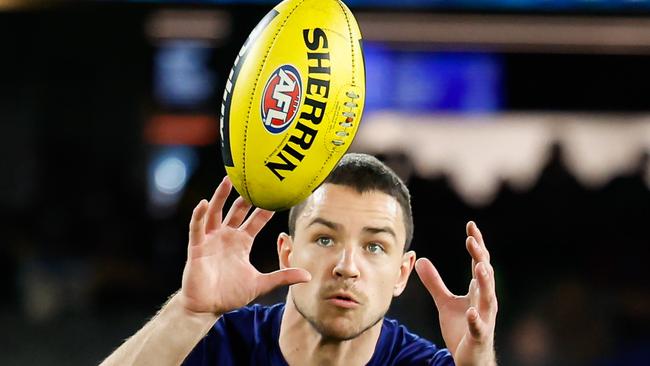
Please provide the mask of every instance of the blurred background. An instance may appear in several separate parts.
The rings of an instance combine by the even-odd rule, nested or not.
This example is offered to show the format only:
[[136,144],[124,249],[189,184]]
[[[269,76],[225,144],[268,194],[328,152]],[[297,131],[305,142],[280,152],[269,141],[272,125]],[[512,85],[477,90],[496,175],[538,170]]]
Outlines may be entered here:
[[[358,0],[349,2],[364,35],[367,76],[367,107],[353,150],[375,154],[397,170],[412,190],[416,230],[414,244],[419,256],[430,257],[454,292],[465,293],[470,276],[470,262],[464,246],[466,220],[476,220],[484,233],[496,271],[500,309],[496,337],[501,365],[647,365],[650,358],[650,298],[647,263],[650,251],[650,2],[645,0]],[[208,197],[224,174],[218,143],[218,111],[225,82],[236,53],[255,24],[274,6],[275,1],[82,1],[0,0],[0,287],[0,365],[95,365],[144,324],[180,285],[191,209],[201,198]],[[412,330],[441,344],[435,306],[415,275],[389,312]],[[262,271],[276,270],[275,237],[286,228],[286,213],[279,213],[260,235],[252,254],[252,261]],[[259,300],[264,304],[284,300],[282,289]]]

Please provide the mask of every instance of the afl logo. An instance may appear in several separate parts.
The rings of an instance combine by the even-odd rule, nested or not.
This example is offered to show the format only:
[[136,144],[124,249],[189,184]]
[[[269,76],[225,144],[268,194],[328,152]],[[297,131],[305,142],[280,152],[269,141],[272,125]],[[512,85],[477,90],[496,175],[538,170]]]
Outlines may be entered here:
[[282,65],[272,73],[268,80],[264,89],[261,101],[261,108],[262,120],[267,131],[273,134],[278,134],[284,132],[291,124],[297,114],[302,94],[302,85],[300,75],[294,66],[288,65]]

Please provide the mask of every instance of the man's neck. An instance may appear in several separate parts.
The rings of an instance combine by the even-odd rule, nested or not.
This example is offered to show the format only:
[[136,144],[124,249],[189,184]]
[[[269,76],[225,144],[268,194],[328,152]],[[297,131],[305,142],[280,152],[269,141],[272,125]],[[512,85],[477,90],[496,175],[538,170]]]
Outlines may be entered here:
[[366,365],[373,355],[381,330],[383,322],[379,322],[355,338],[347,341],[333,341],[324,339],[304,317],[299,313],[289,295],[287,299],[281,323],[279,342],[282,354],[289,365]]

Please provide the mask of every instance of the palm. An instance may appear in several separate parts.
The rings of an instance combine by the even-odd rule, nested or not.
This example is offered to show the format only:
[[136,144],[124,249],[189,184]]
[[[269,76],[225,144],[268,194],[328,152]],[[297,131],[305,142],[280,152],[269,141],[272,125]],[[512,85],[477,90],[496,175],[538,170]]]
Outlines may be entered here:
[[486,365],[495,363],[493,344],[494,330],[496,319],[497,307],[493,271],[489,261],[489,253],[486,248],[480,232],[474,223],[469,223],[467,230],[468,238],[466,242],[468,250],[472,257],[472,278],[467,295],[459,296],[452,294],[447,288],[436,269],[429,260],[421,258],[416,264],[416,270],[422,281],[431,294],[438,309],[441,331],[447,347],[453,355],[456,365]]
[[445,343],[453,354],[455,354],[457,349],[462,343],[466,333],[467,325],[465,315],[466,312],[469,307],[469,300],[467,296],[460,297],[456,297],[450,300],[438,307],[439,317],[439,321],[441,326],[441,330]]
[[[248,253],[246,249],[252,244],[252,239],[240,233],[231,233],[237,229],[226,228],[222,230],[230,233],[217,232],[207,235],[204,245],[193,246],[189,247],[188,260],[183,278],[183,291],[185,296],[192,301],[196,311],[218,313],[243,306],[254,299],[255,291],[251,286],[259,273],[248,261]],[[231,245],[225,247],[223,236],[230,236]]]
[[288,269],[267,274],[260,273],[250,263],[249,256],[255,236],[274,214],[267,210],[256,209],[245,222],[244,220],[251,206],[240,198],[236,200],[225,219],[221,220],[221,211],[231,187],[227,178],[219,187],[209,204],[205,201],[200,202],[193,214],[190,226],[190,238],[188,248],[188,259],[184,270],[181,294],[187,309],[194,312],[207,312],[219,314],[244,306],[252,300],[278,286],[302,282],[309,280],[309,275],[306,271],[298,269]]

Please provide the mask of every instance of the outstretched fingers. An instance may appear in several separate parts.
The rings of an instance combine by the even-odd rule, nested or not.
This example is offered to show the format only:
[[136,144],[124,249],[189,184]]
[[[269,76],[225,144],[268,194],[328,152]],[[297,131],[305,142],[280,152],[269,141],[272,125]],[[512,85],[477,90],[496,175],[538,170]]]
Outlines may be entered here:
[[241,229],[249,234],[250,236],[254,238],[268,222],[274,214],[274,212],[266,210],[260,208],[256,208],[250,216],[246,220],[241,226]]
[[450,300],[454,298],[454,295],[449,291],[434,265],[426,258],[421,258],[417,260],[415,265],[416,271],[422,282],[432,296],[435,303],[439,309],[445,305]]
[[478,262],[484,262],[489,263],[489,255],[486,250],[481,247],[476,239],[472,236],[468,236],[466,240],[466,248],[470,255],[472,259],[472,267],[471,265],[472,273],[472,278],[476,279],[477,277],[475,269]]
[[472,283],[469,294],[471,306],[466,312],[466,318],[470,334],[475,342],[483,342],[487,340],[492,336],[495,325],[498,308],[495,287],[494,270],[490,263],[490,254],[485,244],[482,234],[474,221],[467,222],[466,232],[468,236],[466,242],[466,247],[472,258]]
[[222,217],[222,211],[225,203],[232,189],[232,184],[228,176],[226,176],[216,189],[209,203],[207,222],[205,227],[205,231],[208,232],[218,229],[221,223]]
[[465,314],[468,324],[468,328],[473,339],[480,342],[487,338],[491,334],[487,323],[482,319],[480,314],[475,307],[470,307]]
[[190,223],[189,230],[189,245],[191,246],[198,245],[203,242],[205,235],[205,229],[206,213],[208,209],[208,202],[204,199],[202,199],[193,211]]
[[483,251],[484,251],[487,256],[487,260],[489,261],[489,253],[485,244],[484,239],[481,232],[478,228],[478,227],[474,221],[469,221],[466,226],[466,232],[468,236],[469,237],[473,237],[476,241],[478,245],[479,248]]
[[246,217],[252,205],[240,196],[235,200],[222,223],[234,228],[239,228],[242,223]]
[[479,262],[476,266],[476,270],[479,290],[478,309],[482,315],[487,320],[493,320],[496,316],[498,309],[497,299],[495,289],[494,271],[491,265],[485,262]]
[[490,263],[490,254],[487,249],[484,242],[482,235],[473,221],[467,222],[466,231],[468,236],[466,240],[466,247],[472,258],[472,263],[471,267],[472,273],[472,278],[477,278],[475,270],[476,264],[480,262]]

